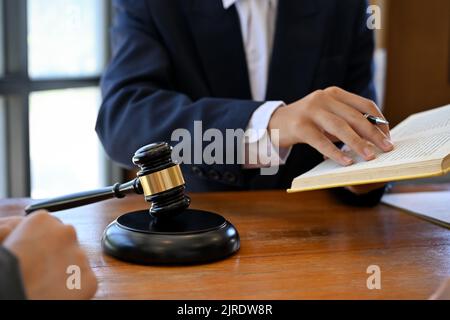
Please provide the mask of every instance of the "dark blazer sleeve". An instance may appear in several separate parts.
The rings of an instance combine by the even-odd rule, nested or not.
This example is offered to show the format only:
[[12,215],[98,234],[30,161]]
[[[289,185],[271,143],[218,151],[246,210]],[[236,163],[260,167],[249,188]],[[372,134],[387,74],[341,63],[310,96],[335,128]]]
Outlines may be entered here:
[[[202,120],[203,132],[212,127],[224,133],[226,129],[245,129],[253,113],[261,104],[253,101],[215,98],[202,98],[195,100],[183,93],[177,91],[171,76],[175,71],[163,44],[160,40],[145,1],[115,0],[114,5],[116,12],[115,21],[111,30],[113,58],[103,77],[101,85],[103,97],[103,101],[97,121],[96,130],[107,152],[112,159],[128,167],[132,166],[131,157],[139,147],[157,141],[171,141],[172,131],[181,128],[189,130],[193,136],[194,121]],[[228,171],[241,176],[241,165],[218,165],[215,169],[220,172]],[[237,145],[233,151],[237,154]]]
[[[376,102],[376,91],[374,83],[374,69],[373,56],[375,47],[374,32],[367,27],[367,20],[368,16],[366,12],[368,4],[366,0],[357,0],[360,4],[356,17],[352,45],[350,52],[349,65],[345,82],[345,89],[349,91],[372,100]],[[331,190],[342,202],[357,206],[366,206],[368,207],[377,205],[380,201],[385,192],[385,188],[378,189],[364,195],[356,195],[344,188],[338,188]]]
[[23,285],[18,261],[15,256],[2,246],[0,246],[0,300],[22,300],[26,299],[26,297]]

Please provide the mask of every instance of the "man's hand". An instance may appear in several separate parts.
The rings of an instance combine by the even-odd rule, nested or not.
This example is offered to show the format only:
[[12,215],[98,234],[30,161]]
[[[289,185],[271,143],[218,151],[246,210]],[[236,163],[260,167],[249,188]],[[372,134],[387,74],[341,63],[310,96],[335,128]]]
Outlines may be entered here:
[[[43,212],[39,212],[23,220],[4,240],[3,245],[18,258],[24,283],[26,294],[29,299],[88,299],[93,297],[97,288],[97,281],[85,255],[78,244],[75,229],[71,226],[65,225],[53,217]],[[68,290],[66,283],[69,276],[66,272],[68,267],[74,265],[81,269],[81,290]]]
[[375,126],[364,118],[365,113],[385,119],[374,102],[348,92],[336,87],[331,87],[325,90],[316,91],[302,99],[290,105],[277,109],[269,122],[269,130],[278,129],[280,140],[271,142],[280,147],[287,148],[300,143],[305,143],[310,145],[327,157],[344,166],[352,165],[353,160],[335,146],[334,142],[342,142],[367,161],[375,159],[374,145],[385,152],[391,151],[394,147],[391,141],[388,126]]
[[0,244],[4,241],[7,236],[11,233],[24,218],[22,217],[7,217],[3,218],[0,218]]

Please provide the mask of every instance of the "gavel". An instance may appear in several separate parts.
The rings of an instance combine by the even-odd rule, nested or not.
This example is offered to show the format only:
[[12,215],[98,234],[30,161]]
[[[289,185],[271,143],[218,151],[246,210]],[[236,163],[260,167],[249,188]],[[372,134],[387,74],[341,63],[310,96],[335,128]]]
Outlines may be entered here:
[[150,214],[156,218],[170,217],[189,207],[190,203],[190,198],[185,195],[185,182],[179,165],[172,161],[171,156],[171,147],[166,143],[154,143],[141,148],[135,154],[132,162],[140,168],[137,178],[123,184],[117,183],[111,186],[100,189],[68,195],[44,201],[28,206],[25,210],[27,215],[39,210],[46,210],[50,212],[54,212],[78,207],[114,198],[120,199],[125,197],[129,194],[133,194],[144,195],[147,202],[151,203]]
[[225,258],[238,251],[240,247],[240,240],[238,232],[232,224],[219,215],[211,212],[189,209],[191,199],[185,194],[186,184],[179,164],[173,161],[171,156],[172,148],[166,143],[162,142],[148,145],[139,149],[133,156],[133,163],[140,169],[135,179],[122,184],[118,183],[109,187],[60,197],[44,201],[28,206],[25,210],[26,214],[31,214],[36,211],[43,210],[54,212],[78,207],[114,198],[123,198],[130,194],[144,195],[145,201],[151,204],[150,209],[127,213],[119,217],[106,228],[102,238],[102,247],[106,253],[119,259],[130,262],[142,264],[187,264],[204,263]]

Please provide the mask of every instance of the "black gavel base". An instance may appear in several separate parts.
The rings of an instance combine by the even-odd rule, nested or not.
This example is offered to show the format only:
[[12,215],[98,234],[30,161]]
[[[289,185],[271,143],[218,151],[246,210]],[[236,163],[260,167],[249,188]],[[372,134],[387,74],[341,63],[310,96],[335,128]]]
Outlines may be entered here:
[[191,200],[185,193],[185,182],[179,165],[171,159],[172,148],[165,142],[151,144],[140,148],[133,157],[133,163],[140,168],[137,178],[129,182],[95,190],[59,197],[34,204],[26,208],[27,215],[42,209],[52,212],[73,208],[113,198],[123,198],[129,194],[145,195],[145,201],[151,204],[150,210],[129,213],[120,217],[106,228],[102,240],[103,249],[107,254],[122,260],[135,263],[151,265],[155,264],[174,265],[206,263],[226,258],[239,250],[240,242],[238,233],[234,226],[219,215],[210,212],[188,209]]
[[187,209],[171,219],[169,224],[150,215],[148,210],[128,213],[120,217],[107,227],[103,235],[102,243],[103,249],[107,254],[124,261],[140,264],[153,265],[180,265],[206,263],[226,258],[239,250],[240,242],[238,233],[234,226],[221,216],[213,213],[191,209]]

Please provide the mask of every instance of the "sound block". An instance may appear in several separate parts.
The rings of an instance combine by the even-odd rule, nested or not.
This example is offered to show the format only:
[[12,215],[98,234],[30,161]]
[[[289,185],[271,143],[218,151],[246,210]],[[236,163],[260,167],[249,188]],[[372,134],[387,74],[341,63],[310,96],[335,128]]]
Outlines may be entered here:
[[107,254],[121,260],[138,264],[153,265],[177,265],[200,264],[220,260],[230,256],[239,250],[240,246],[239,234],[233,225],[221,216],[210,212],[190,209],[186,209],[180,214],[165,221],[159,221],[150,215],[148,211],[131,212],[120,217],[106,228],[102,240],[103,251]]

